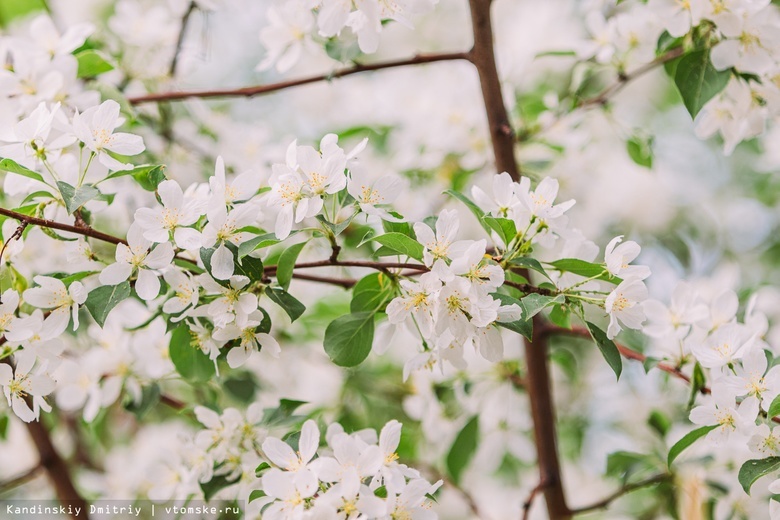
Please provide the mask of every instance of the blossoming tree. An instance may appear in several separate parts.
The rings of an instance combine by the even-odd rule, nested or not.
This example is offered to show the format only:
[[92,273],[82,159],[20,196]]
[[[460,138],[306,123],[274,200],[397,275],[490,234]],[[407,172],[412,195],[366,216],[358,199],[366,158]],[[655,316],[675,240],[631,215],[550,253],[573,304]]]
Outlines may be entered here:
[[778,295],[768,284],[780,242],[773,241],[780,187],[770,173],[780,162],[772,146],[780,103],[780,9],[768,0],[663,0],[514,2],[499,0],[58,1],[11,1],[0,4],[0,50],[6,65],[0,72],[0,224],[0,383],[8,406],[0,409],[0,493],[18,498],[41,497],[27,483],[45,478],[53,498],[82,506],[95,499],[236,501],[247,518],[296,519],[570,518],[600,511],[604,518],[780,518],[780,369],[776,360]]

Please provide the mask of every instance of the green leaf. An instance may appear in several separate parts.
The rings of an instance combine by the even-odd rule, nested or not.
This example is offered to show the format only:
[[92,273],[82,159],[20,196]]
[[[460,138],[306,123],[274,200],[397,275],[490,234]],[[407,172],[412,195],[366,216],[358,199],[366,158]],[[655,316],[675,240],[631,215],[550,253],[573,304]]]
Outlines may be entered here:
[[261,490],[253,490],[250,494],[247,503],[251,503],[253,501],[259,498],[261,498],[267,496],[265,492]]
[[234,271],[234,275],[242,275],[248,277],[253,282],[261,281],[263,279],[264,271],[262,259],[248,256],[238,261],[237,248],[232,244],[228,243],[227,246],[233,253],[235,270]]
[[45,182],[43,178],[40,174],[21,165],[10,159],[2,159],[0,162],[0,171],[4,171],[13,173],[27,177],[41,182]]
[[590,322],[585,322],[590,333],[607,362],[616,374],[617,379],[619,379],[622,369],[622,359],[619,350],[613,341],[609,339],[605,333],[597,326]]
[[[240,244],[238,248],[238,258],[242,259],[255,250],[271,246],[280,243],[282,240],[277,239],[275,233],[267,233],[253,238]],[[294,231],[289,235],[291,236],[297,231]]]
[[509,263],[512,265],[524,268],[533,270],[540,273],[547,278],[550,279],[543,266],[536,259],[529,257],[519,257],[512,259]]
[[595,279],[606,281],[611,283],[618,284],[622,282],[621,278],[612,275],[607,271],[605,266],[601,264],[597,264],[574,258],[567,258],[548,263],[559,271],[571,273],[588,278],[596,277]]
[[474,202],[465,195],[453,190],[445,190],[443,193],[455,198],[467,206],[470,211],[476,216],[481,225],[486,226],[483,221],[483,218],[485,214],[483,210],[477,206]]
[[701,427],[692,431],[687,434],[673,445],[670,450],[667,459],[668,466],[671,467],[673,462],[682,452],[696,441],[706,435],[720,425],[710,425]]
[[88,49],[74,55],[78,61],[78,69],[77,76],[80,78],[91,78],[114,69],[107,56],[101,52],[94,49]]
[[714,68],[710,60],[710,49],[704,49],[691,52],[681,58],[677,64],[674,76],[675,83],[683,99],[684,104],[691,116],[695,117],[706,103],[725,88],[731,76],[730,70],[719,71]]
[[627,151],[630,158],[638,165],[647,168],[652,168],[653,164],[653,138],[644,138],[636,136],[632,136],[626,143]]
[[[108,180],[125,176],[131,176],[146,179],[150,179],[160,174],[162,175],[160,180],[157,184],[166,178],[164,176],[165,165],[142,165],[131,169],[114,171],[109,173],[101,182]],[[153,186],[156,190],[157,185]]]
[[768,410],[767,414],[770,419],[776,416],[780,415],[780,394],[774,398]]
[[761,477],[780,468],[780,457],[775,456],[764,459],[755,459],[746,461],[739,470],[738,479],[745,492],[749,495],[752,484]]
[[653,410],[650,414],[647,421],[649,426],[652,428],[663,438],[667,435],[671,428],[672,422],[669,417],[659,410]]
[[58,181],[57,186],[62,196],[69,214],[72,214],[86,203],[102,195],[99,190],[93,186],[89,185],[83,185],[79,187],[75,187],[62,181]]
[[241,403],[248,404],[254,401],[255,396],[258,389],[258,384],[256,379],[251,372],[232,372],[229,378],[222,383],[225,391]]
[[206,483],[200,483],[200,486],[203,492],[204,498],[206,502],[210,501],[218,492],[238,482],[241,478],[237,478],[233,480],[229,480],[223,475],[214,475],[210,481]]
[[557,304],[553,306],[548,318],[555,324],[565,329],[571,329],[571,310],[569,306],[564,304]]
[[193,342],[193,338],[187,325],[180,325],[172,332],[169,348],[169,352],[170,358],[179,374],[184,378],[190,381],[197,382],[204,382],[210,380],[215,374],[215,367],[213,361]]
[[154,408],[160,401],[161,394],[159,384],[153,383],[150,385],[142,387],[141,395],[141,399],[137,402],[131,398],[124,406],[126,410],[134,414],[138,420],[142,420],[150,410]]
[[458,434],[449,451],[446,460],[446,466],[448,472],[455,483],[459,483],[463,472],[471,460],[476,450],[478,441],[479,429],[479,425],[478,416],[473,416]]
[[276,275],[277,281],[285,290],[289,289],[290,281],[291,283],[295,263],[301,251],[308,242],[302,242],[293,245],[288,248],[280,255],[277,266]]
[[10,422],[8,414],[0,415],[0,440],[7,441],[9,426]]
[[97,271],[83,271],[72,274],[63,277],[61,280],[65,285],[68,288],[73,282],[82,280],[92,275],[100,273]]
[[266,470],[271,468],[271,465],[267,462],[262,462],[256,467],[255,472],[256,476],[259,477],[262,472]]
[[131,288],[129,281],[125,281],[117,285],[111,286],[101,286],[93,290],[89,293],[85,302],[86,307],[93,318],[100,327],[103,327],[108,316],[111,311],[119,303],[130,296]]
[[303,405],[307,404],[307,402],[303,401],[287,399],[281,399],[277,408],[268,408],[264,410],[262,423],[266,425],[278,425],[290,419],[298,408]]
[[422,262],[423,256],[423,245],[411,238],[401,233],[393,232],[377,236],[370,239],[370,241],[374,241],[379,243],[388,248],[397,254],[401,254]]
[[293,322],[299,318],[305,311],[306,307],[299,301],[286,291],[280,288],[268,287],[264,293],[269,296],[269,298],[281,307],[288,315]]
[[336,236],[340,235],[350,224],[358,213],[354,213],[348,218],[338,223],[332,223],[327,220],[323,215],[317,215],[316,218],[332,232]]
[[354,313],[364,311],[375,312],[384,311],[387,303],[394,297],[396,289],[394,281],[385,273],[378,272],[370,274],[363,278],[354,286],[352,299],[350,305],[350,312]]
[[145,167],[141,167],[128,171],[135,172],[131,174],[135,180],[144,190],[152,192],[156,191],[160,183],[166,180],[165,169],[165,165],[161,165],[148,169]]
[[7,27],[13,21],[28,15],[36,11],[43,11],[47,8],[44,0],[3,0],[0,4],[0,26]]
[[533,323],[531,319],[526,319],[525,309],[521,301],[511,296],[501,293],[491,293],[490,296],[500,301],[502,305],[510,305],[514,304],[521,308],[522,313],[520,319],[512,322],[496,322],[497,325],[515,332],[522,335],[530,341],[532,340],[533,328]]
[[606,475],[623,479],[625,482],[631,475],[652,467],[651,457],[645,454],[625,451],[617,451],[609,454],[607,458]]
[[517,230],[514,221],[510,219],[488,216],[484,216],[483,221],[486,225],[496,232],[506,247],[514,239],[517,234]]
[[696,362],[693,369],[691,380],[689,399],[687,405],[688,409],[692,408],[695,402],[697,396],[706,385],[706,378],[703,370],[699,362]]
[[325,331],[324,342],[325,351],[335,364],[344,367],[355,367],[366,359],[371,350],[374,333],[374,312],[358,312],[339,317],[330,323]]
[[561,294],[553,296],[542,295],[536,293],[532,293],[527,295],[520,300],[521,307],[523,310],[523,318],[527,321],[547,307],[551,305],[560,304],[565,302],[565,297]]

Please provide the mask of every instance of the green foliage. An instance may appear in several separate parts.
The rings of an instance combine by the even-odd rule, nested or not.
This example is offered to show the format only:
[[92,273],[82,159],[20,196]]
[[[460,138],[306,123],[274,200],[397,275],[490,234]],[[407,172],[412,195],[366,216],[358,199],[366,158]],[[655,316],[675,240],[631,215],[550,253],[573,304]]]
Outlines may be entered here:
[[779,469],[780,469],[780,457],[775,456],[764,459],[755,459],[746,461],[740,468],[738,476],[739,481],[746,493],[750,495],[750,489],[755,481],[761,477]]
[[111,286],[101,286],[94,289],[89,293],[85,302],[86,307],[93,318],[100,327],[103,327],[108,316],[111,311],[119,303],[130,296],[131,288],[128,280],[117,285]]
[[455,483],[459,483],[463,472],[471,460],[476,450],[478,444],[479,428],[479,421],[478,416],[473,416],[458,434],[447,455],[446,462],[447,471]]
[[5,158],[5,159],[0,160],[0,171],[4,171],[9,172],[27,177],[41,182],[45,182],[42,176],[36,172],[29,169],[21,165],[10,159]]
[[520,301],[522,312],[522,319],[529,320],[534,316],[540,312],[545,308],[552,305],[564,303],[566,298],[561,294],[553,296],[534,293],[532,293],[523,297]]
[[491,216],[484,216],[482,220],[490,229],[494,230],[505,245],[508,246],[517,234],[517,230],[514,221],[510,219],[493,217]]
[[300,253],[307,243],[307,241],[304,241],[291,246],[284,251],[279,258],[276,273],[277,282],[284,290],[288,290],[291,282],[296,261]]
[[305,312],[306,308],[302,303],[282,288],[268,287],[265,292],[265,294],[285,311],[293,322],[296,320]]
[[603,264],[597,264],[574,258],[555,260],[548,264],[552,266],[557,270],[563,272],[568,272],[588,278],[592,278],[605,281],[616,284],[622,282],[621,278],[611,275]]
[[238,482],[241,478],[237,478],[233,480],[229,480],[223,475],[217,475],[215,474],[209,482],[199,484],[203,492],[204,498],[206,502],[210,501],[218,492]]
[[374,319],[375,313],[364,311],[341,316],[329,324],[325,332],[324,341],[325,351],[334,363],[343,367],[352,367],[364,362],[371,350],[374,333]]
[[79,78],[91,78],[112,70],[115,68],[110,62],[108,57],[101,52],[93,49],[88,49],[75,54],[78,61],[78,70],[77,74]]
[[369,241],[377,242],[389,250],[387,255],[381,255],[384,256],[398,254],[407,256],[422,262],[423,256],[423,246],[415,240],[404,234],[396,232],[392,232],[376,236],[369,239]]
[[533,322],[528,316],[523,304],[520,300],[502,293],[492,293],[491,296],[496,299],[500,300],[502,305],[509,305],[516,304],[521,308],[522,312],[520,319],[512,322],[497,322],[498,325],[518,333],[522,335],[529,340],[532,340],[533,328]]
[[279,425],[289,423],[294,416],[295,411],[301,406],[308,404],[304,401],[285,399],[281,399],[278,406],[274,408],[268,408],[264,410],[262,422],[265,425]]
[[193,338],[187,325],[180,325],[172,332],[169,348],[169,352],[170,358],[179,374],[184,378],[193,382],[204,382],[210,380],[215,374],[215,367],[213,361],[205,354],[201,350],[193,340]]
[[693,51],[681,57],[677,63],[674,73],[674,81],[682,97],[684,104],[693,118],[695,117],[706,103],[725,88],[731,76],[730,70],[719,71],[714,68],[710,60],[710,49],[703,49]]
[[651,137],[647,138],[638,136],[634,136],[626,141],[626,148],[629,156],[637,165],[652,169],[654,156],[653,153],[653,143],[654,139]]
[[616,378],[619,379],[622,369],[622,359],[619,351],[614,342],[607,337],[606,333],[591,322],[586,322],[587,327],[596,344],[600,350],[603,356],[616,375]]
[[770,418],[780,415],[780,394],[774,398],[768,409],[767,416]]
[[374,312],[380,312],[384,310],[391,299],[395,296],[397,289],[395,281],[385,273],[377,272],[366,276],[359,281],[354,287],[352,292],[353,296],[350,305],[350,312],[354,313],[363,311]]
[[151,383],[153,384],[142,387],[141,400],[136,401],[131,398],[125,402],[124,407],[126,410],[134,414],[138,420],[142,420],[160,401],[161,394],[159,385],[156,383]]
[[713,425],[709,426],[704,426],[690,432],[674,444],[670,450],[667,459],[667,463],[670,467],[675,459],[686,449],[699,439],[703,437],[716,428],[719,425]]
[[77,187],[72,186],[64,181],[58,181],[57,186],[63,198],[68,213],[72,214],[88,202],[99,197],[101,194],[99,190],[93,186],[89,185],[84,185]]
[[547,278],[550,279],[546,271],[539,261],[533,258],[529,257],[518,257],[514,258],[509,262],[511,265],[533,270],[541,274]]
[[166,179],[165,174],[165,165],[143,165],[127,170],[120,170],[112,172],[105,178],[99,182],[125,176],[132,176],[145,191],[155,191],[160,183]]

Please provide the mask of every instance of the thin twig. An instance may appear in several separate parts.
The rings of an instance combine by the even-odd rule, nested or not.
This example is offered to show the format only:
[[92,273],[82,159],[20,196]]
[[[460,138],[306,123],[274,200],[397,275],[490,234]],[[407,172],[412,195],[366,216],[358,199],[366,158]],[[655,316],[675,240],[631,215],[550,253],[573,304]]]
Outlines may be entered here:
[[657,67],[675,59],[681,56],[684,52],[683,47],[677,47],[630,72],[621,74],[616,82],[607,87],[598,94],[590,98],[582,100],[577,104],[577,108],[598,105],[603,105],[612,97],[628,85],[627,84]]
[[197,3],[193,0],[189,4],[187,9],[182,17],[180,28],[174,53],[169,69],[169,75],[174,78],[179,60],[179,59],[190,18],[193,13],[197,8]]
[[431,465],[423,463],[417,463],[417,467],[429,474],[429,475],[432,480],[441,480],[447,486],[455,491],[464,499],[472,513],[477,519],[482,519],[483,516],[475,499],[470,493],[440,471],[435,467]]
[[127,244],[127,240],[98,231],[88,226],[80,226],[70,225],[50,220],[30,216],[0,207],[0,215],[12,218],[26,225],[32,225],[65,231],[93,238],[114,244]]
[[357,282],[357,280],[353,279],[331,278],[322,276],[308,275],[300,273],[293,273],[293,278],[302,280],[322,283],[340,286],[346,289],[353,287]]
[[0,482],[0,494],[10,491],[35,479],[43,468],[40,464],[38,464],[26,472],[23,473],[6,481]]
[[538,494],[544,490],[549,484],[542,479],[531,491],[529,495],[523,504],[523,513],[522,520],[527,520],[530,516],[530,511],[534,501]]
[[590,505],[578,508],[572,509],[571,514],[576,515],[585,513],[608,507],[612,502],[625,495],[636,490],[661,483],[671,478],[671,474],[663,473],[635,483],[627,484],[612,494],[601,500]]
[[311,76],[297,79],[262,85],[230,89],[223,89],[200,91],[176,91],[156,93],[127,98],[129,102],[134,105],[151,102],[176,101],[192,98],[252,97],[279,91],[298,86],[336,79],[360,73],[407,66],[445,61],[469,60],[469,53],[461,52],[418,54],[411,58],[368,64],[357,64],[353,66],[336,70],[331,73]]

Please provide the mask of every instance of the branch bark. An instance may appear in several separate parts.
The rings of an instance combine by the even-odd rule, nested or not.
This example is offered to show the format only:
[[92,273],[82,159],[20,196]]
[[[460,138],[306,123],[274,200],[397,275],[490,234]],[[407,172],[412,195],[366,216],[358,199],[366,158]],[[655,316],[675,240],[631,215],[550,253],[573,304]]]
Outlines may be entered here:
[[127,244],[126,240],[115,236],[98,231],[88,226],[80,225],[82,226],[70,225],[54,221],[30,216],[0,207],[0,215],[12,218],[24,224],[50,228],[90,237],[114,244]]
[[233,89],[225,89],[194,91],[178,91],[155,93],[127,98],[129,102],[134,105],[153,102],[170,101],[178,101],[190,98],[252,97],[279,91],[298,86],[341,78],[360,73],[407,66],[445,61],[467,60],[470,56],[466,52],[450,52],[448,53],[440,53],[420,54],[407,59],[396,60],[364,65],[360,64],[336,70],[328,74],[317,75],[274,83]]
[[572,514],[577,515],[586,513],[601,509],[607,508],[612,502],[625,495],[636,490],[659,484],[671,478],[671,475],[664,473],[633,483],[626,485],[612,494],[601,500],[590,505],[578,508],[572,510]]
[[499,172],[506,171],[516,182],[519,178],[519,169],[514,152],[514,135],[504,103],[494,52],[493,34],[490,10],[492,0],[470,0],[471,15],[474,40],[474,44],[469,56],[478,72],[488,123],[496,167]]
[[[525,341],[525,352],[527,368],[526,386],[531,404],[540,479],[545,485],[543,490],[550,520],[568,520],[571,516],[565,500],[557,449],[554,405],[552,397],[547,356],[547,338],[535,331],[531,342]],[[494,154],[497,172],[506,171],[515,180],[519,180],[520,170],[515,157],[514,138],[504,102],[495,59],[490,9],[492,0],[469,0],[475,44],[469,56],[478,71]],[[539,317],[534,319],[534,330],[539,329],[541,322]]]

